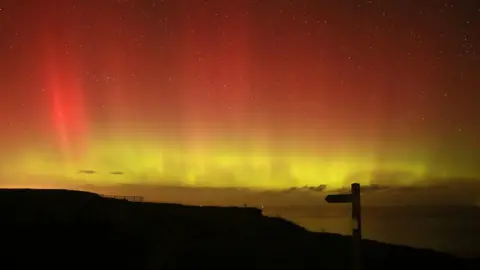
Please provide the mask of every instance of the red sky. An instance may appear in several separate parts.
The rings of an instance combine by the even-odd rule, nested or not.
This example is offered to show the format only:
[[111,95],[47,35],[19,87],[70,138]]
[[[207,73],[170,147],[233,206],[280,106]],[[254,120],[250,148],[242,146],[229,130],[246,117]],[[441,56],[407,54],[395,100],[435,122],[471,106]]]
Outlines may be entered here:
[[[0,87],[3,97],[0,101],[1,144],[5,147],[5,160],[13,161],[20,171],[40,175],[60,167],[60,176],[87,166],[94,170],[131,170],[131,182],[143,177],[187,179],[192,183],[252,186],[261,180],[273,185],[313,183],[315,173],[322,181],[335,183],[359,170],[397,170],[450,177],[478,177],[480,173],[475,162],[478,157],[480,112],[477,105],[480,100],[477,90],[480,84],[478,47],[479,5],[474,1],[273,1],[6,1],[0,2]],[[258,166],[267,166],[266,174],[254,172]],[[245,166],[255,175],[249,179]],[[322,176],[322,170],[333,171]]]

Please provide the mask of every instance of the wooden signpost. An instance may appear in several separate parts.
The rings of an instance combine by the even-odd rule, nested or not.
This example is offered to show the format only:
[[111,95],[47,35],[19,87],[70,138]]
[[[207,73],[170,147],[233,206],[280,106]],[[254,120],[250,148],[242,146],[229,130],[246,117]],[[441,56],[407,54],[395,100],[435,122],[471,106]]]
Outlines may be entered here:
[[351,186],[351,194],[338,194],[330,195],[326,196],[325,200],[329,203],[352,203],[352,238],[353,240],[352,245],[353,257],[352,264],[353,270],[360,270],[361,266],[361,240],[362,236],[361,231],[362,226],[361,221],[360,191],[360,183],[353,183]]

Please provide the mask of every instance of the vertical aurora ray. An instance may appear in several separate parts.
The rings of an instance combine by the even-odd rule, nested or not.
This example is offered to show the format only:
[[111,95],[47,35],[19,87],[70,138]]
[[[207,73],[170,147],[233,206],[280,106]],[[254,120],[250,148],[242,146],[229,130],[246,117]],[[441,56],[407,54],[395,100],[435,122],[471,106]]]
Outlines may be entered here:
[[44,23],[43,28],[40,32],[40,49],[43,69],[43,76],[44,80],[42,83],[46,93],[51,117],[51,122],[55,140],[61,153],[61,160],[69,167],[81,160],[88,146],[87,136],[88,132],[87,113],[86,115],[82,80],[83,76],[81,61],[78,58],[76,48],[70,48],[69,44],[74,43],[61,25],[53,25],[50,20],[46,19]]
[[[47,81],[45,87],[51,96],[51,107],[52,123],[54,127],[56,138],[65,160],[70,162],[81,158],[82,154],[85,149],[86,137],[87,131],[85,114],[83,106],[81,89],[79,89],[79,82],[76,82],[74,77],[69,75],[66,67],[64,66],[63,70],[59,71],[53,68],[47,69],[49,72]],[[55,61],[51,57],[48,61]]]

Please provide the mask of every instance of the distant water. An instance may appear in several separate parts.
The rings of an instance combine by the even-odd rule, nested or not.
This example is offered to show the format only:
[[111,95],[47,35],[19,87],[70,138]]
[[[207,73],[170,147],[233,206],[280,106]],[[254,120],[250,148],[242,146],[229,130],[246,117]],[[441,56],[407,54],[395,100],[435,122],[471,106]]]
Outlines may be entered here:
[[[422,248],[428,248],[468,257],[480,256],[480,208],[464,206],[391,206],[375,207],[363,207],[363,234],[364,238],[390,243],[399,244]],[[267,215],[284,217],[312,231],[321,231],[344,234],[351,234],[351,215],[350,208],[345,205],[336,205],[334,206],[290,206],[266,207],[265,211]]]

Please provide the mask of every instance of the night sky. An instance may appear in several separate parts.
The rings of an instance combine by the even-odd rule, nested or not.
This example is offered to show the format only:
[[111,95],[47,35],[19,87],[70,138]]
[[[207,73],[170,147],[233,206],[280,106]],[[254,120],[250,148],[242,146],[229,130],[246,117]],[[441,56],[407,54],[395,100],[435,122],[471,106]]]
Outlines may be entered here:
[[[164,0],[83,1],[61,0],[0,0],[0,136],[2,181],[12,183],[24,178],[39,179],[53,177],[66,182],[115,183],[148,183],[214,186],[277,187],[326,184],[338,186],[352,180],[369,183],[378,171],[402,176],[400,180],[410,185],[423,179],[442,178],[480,178],[480,0],[429,1],[407,0],[338,1],[232,0]],[[78,174],[79,170],[95,170],[94,175]],[[113,170],[125,173],[112,175]]]

